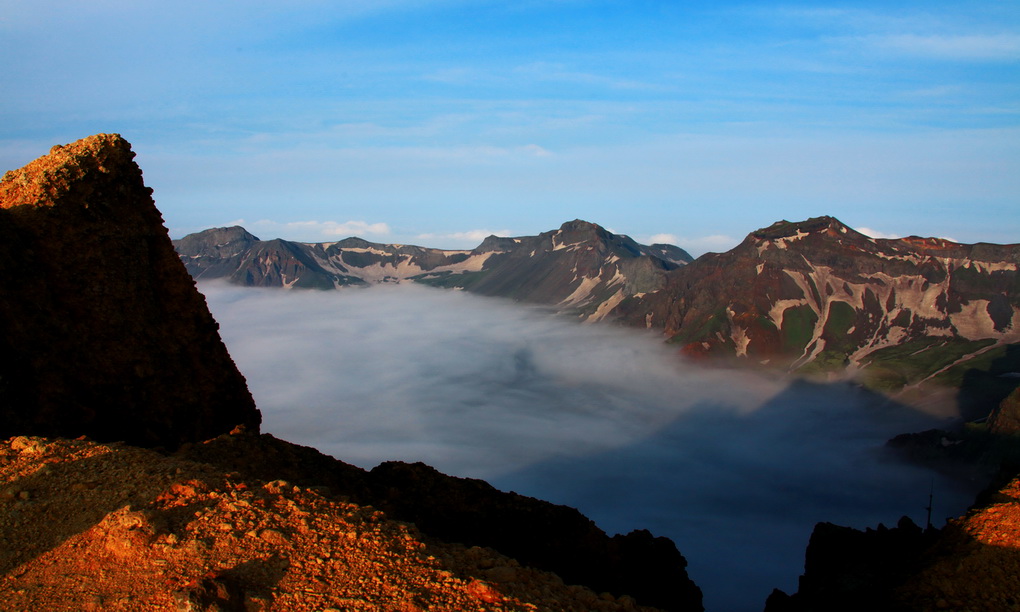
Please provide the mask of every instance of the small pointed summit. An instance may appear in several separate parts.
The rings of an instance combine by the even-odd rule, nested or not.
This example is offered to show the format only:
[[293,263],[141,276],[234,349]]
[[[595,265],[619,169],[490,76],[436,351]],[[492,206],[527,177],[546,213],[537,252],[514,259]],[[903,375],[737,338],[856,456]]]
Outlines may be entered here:
[[93,195],[109,189],[120,190],[137,187],[151,194],[151,190],[143,186],[141,171],[133,161],[135,155],[129,143],[118,134],[96,134],[65,145],[57,145],[51,148],[49,154],[34,160],[22,168],[5,173],[0,184],[0,208],[12,208],[20,206],[50,207],[57,206],[74,206],[87,208],[97,202]]
[[611,239],[614,235],[609,232],[602,227],[596,224],[578,219],[562,224],[558,231],[559,237],[558,241],[563,244],[574,244],[582,242],[594,241],[598,240],[605,241]]
[[765,228],[760,229],[750,234],[756,238],[771,240],[824,231],[834,234],[845,234],[853,230],[834,217],[830,216],[821,216],[798,222],[779,221]]
[[602,229],[600,225],[579,219],[575,219],[564,223],[560,226],[560,231],[575,231],[593,229]]
[[516,247],[516,243],[513,238],[490,235],[484,239],[480,245],[474,249],[474,252],[479,253],[503,251],[508,251]]

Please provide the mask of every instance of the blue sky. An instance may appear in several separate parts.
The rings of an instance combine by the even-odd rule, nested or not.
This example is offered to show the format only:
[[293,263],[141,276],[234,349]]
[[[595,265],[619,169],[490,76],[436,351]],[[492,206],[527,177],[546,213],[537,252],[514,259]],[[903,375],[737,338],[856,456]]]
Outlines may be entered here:
[[0,170],[17,168],[57,145],[99,132],[119,132],[131,141],[172,236],[238,222],[260,237],[326,241],[356,234],[370,240],[452,248],[475,247],[487,233],[523,235],[549,230],[572,218],[588,219],[644,242],[670,240],[696,253],[731,248],[748,232],[776,221],[830,214],[876,235],[932,235],[968,242],[1020,242],[1020,4],[1014,1],[786,3],[519,0],[514,2],[449,0],[149,2],[133,0],[0,0],[0,52],[5,59],[0,114]]

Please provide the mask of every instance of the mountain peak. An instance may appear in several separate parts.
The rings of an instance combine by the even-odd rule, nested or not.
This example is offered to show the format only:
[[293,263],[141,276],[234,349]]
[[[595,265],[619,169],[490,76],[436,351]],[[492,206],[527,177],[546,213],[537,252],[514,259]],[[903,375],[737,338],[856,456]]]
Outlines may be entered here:
[[227,257],[235,255],[245,250],[261,240],[240,226],[231,227],[211,228],[198,233],[188,235],[176,242],[176,248],[190,255],[215,255],[221,257]]
[[575,219],[564,223],[560,226],[560,231],[569,231],[592,230],[605,230],[602,227],[594,223],[579,219]]
[[767,227],[751,233],[754,238],[771,240],[801,236],[814,233],[827,233],[834,236],[848,233],[853,230],[834,217],[828,216],[820,216],[797,222],[792,222],[784,220],[778,221]]
[[58,201],[66,205],[74,204],[85,207],[96,200],[93,193],[100,182],[113,182],[127,180],[141,183],[141,172],[133,162],[134,154],[129,143],[118,134],[97,134],[66,145],[57,145],[51,148],[50,153],[31,162],[21,169],[7,172],[0,183],[0,208],[9,208],[25,205],[51,207]]
[[480,253],[512,250],[517,245],[513,238],[490,235],[484,239],[480,245],[474,249],[474,252]]
[[606,241],[615,236],[597,224],[577,219],[576,219],[565,223],[553,234],[558,236],[557,242],[560,244],[575,244],[583,242],[598,241]]

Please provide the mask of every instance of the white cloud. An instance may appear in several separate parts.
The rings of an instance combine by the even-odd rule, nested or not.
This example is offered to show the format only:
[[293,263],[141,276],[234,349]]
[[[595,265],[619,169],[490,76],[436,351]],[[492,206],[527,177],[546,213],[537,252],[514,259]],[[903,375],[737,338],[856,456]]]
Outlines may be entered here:
[[416,236],[416,239],[423,241],[427,247],[442,248],[447,245],[468,246],[474,247],[481,243],[487,237],[493,235],[504,237],[511,236],[510,230],[499,230],[475,229],[466,231],[443,233],[423,233]]
[[656,244],[669,244],[680,247],[695,257],[699,256],[707,252],[725,252],[736,246],[742,240],[725,235],[710,235],[695,237],[685,237],[669,233],[661,233],[648,236],[646,239],[637,240],[645,245]]
[[521,151],[532,155],[538,157],[547,157],[553,155],[550,151],[539,145],[535,144],[530,144],[524,146],[520,148]]
[[696,257],[707,252],[725,252],[737,246],[741,241],[741,239],[725,235],[717,234],[705,236],[689,238],[680,238],[676,245],[688,251],[691,255]]
[[253,224],[260,232],[275,231],[278,235],[272,237],[288,238],[301,240],[316,237],[324,237],[331,238],[368,235],[377,236],[385,236],[390,234],[391,230],[388,224],[380,222],[373,223],[357,220],[346,221],[342,223],[334,221],[306,221],[286,222],[282,223],[270,220],[259,220]]
[[900,235],[881,231],[865,227],[857,227],[856,231],[872,238],[883,239],[893,239],[900,238]]
[[675,234],[661,233],[650,236],[647,240],[646,244],[670,244],[677,245],[680,239]]

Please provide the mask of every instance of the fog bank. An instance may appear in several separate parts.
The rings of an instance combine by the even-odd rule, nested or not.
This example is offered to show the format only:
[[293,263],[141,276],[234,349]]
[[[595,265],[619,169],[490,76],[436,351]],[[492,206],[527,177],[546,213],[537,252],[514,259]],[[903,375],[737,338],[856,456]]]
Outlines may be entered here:
[[[937,425],[928,418],[847,386],[793,385],[747,372],[708,370],[683,363],[656,335],[604,325],[583,325],[509,302],[407,285],[334,292],[287,292],[202,284],[201,289],[221,327],[221,333],[263,413],[265,431],[369,469],[384,460],[424,461],[446,473],[486,479],[498,487],[577,507],[611,534],[642,527],[673,539],[690,563],[690,575],[704,590],[707,610],[760,610],[772,587],[795,591],[809,534],[816,521],[828,521],[860,527],[894,523],[904,514],[923,524],[931,473],[892,461],[881,449],[890,436]],[[972,502],[972,493],[936,479],[936,524]]]

